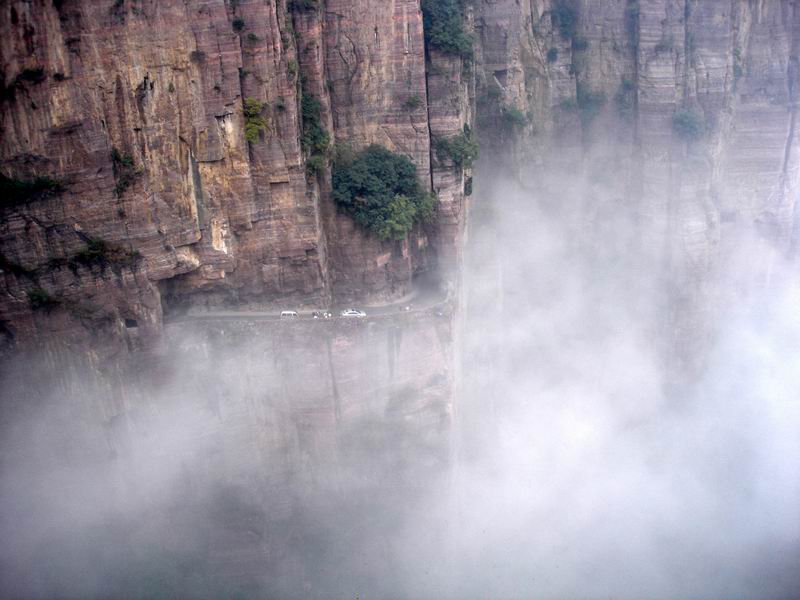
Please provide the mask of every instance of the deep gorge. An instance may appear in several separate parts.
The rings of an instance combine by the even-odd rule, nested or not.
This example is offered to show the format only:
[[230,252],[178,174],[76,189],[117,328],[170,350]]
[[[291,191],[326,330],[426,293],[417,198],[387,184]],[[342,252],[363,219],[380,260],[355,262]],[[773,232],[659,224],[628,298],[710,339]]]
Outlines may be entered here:
[[[58,0],[10,1],[0,6],[0,190],[0,382],[0,538],[0,597],[458,598],[791,598],[800,590],[795,566],[800,550],[798,439],[797,201],[800,190],[798,110],[800,7],[795,0],[427,0]],[[368,147],[389,150],[397,173],[415,169],[416,186],[379,187],[392,177],[379,149],[368,156],[377,178],[355,159]],[[341,202],[344,165],[355,165],[346,183],[359,191],[348,204]],[[365,319],[338,318],[338,310],[352,306],[367,311]],[[436,218],[421,216],[430,192]],[[311,310],[333,311],[333,319],[311,319]],[[301,311],[298,319],[276,318],[285,309]]]

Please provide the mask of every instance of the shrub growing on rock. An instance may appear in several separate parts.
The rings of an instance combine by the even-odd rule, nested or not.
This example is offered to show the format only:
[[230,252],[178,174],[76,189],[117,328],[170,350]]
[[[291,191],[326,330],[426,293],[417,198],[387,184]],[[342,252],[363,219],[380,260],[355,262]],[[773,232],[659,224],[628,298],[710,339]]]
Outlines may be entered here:
[[297,11],[299,12],[316,10],[319,6],[319,0],[290,0],[287,4],[287,8],[291,11]]
[[512,105],[511,105],[501,107],[501,115],[503,120],[503,124],[505,128],[513,130],[523,129],[528,122],[527,116],[518,108]]
[[584,51],[588,49],[589,43],[587,39],[581,36],[575,35],[572,40],[572,47],[573,51]]
[[259,141],[261,132],[267,132],[267,121],[261,114],[265,104],[253,97],[246,97],[243,103],[243,110],[245,121],[245,138],[250,143],[255,143]]
[[705,125],[703,116],[691,110],[679,110],[674,113],[672,121],[673,130],[683,139],[690,140],[699,138],[705,132]]
[[357,154],[341,153],[334,163],[332,180],[333,184],[333,198],[358,224],[372,232],[383,240],[403,240],[415,223],[431,221],[435,211],[435,201],[433,196],[423,191],[418,183],[416,167],[408,157],[394,153],[379,145],[371,145]]
[[552,8],[551,17],[553,24],[559,31],[562,38],[566,39],[570,39],[575,36],[577,28],[577,13],[570,0],[558,0]]
[[18,82],[29,82],[35,84],[43,82],[46,78],[43,67],[38,67],[36,68],[25,68],[18,74],[17,79]]
[[120,197],[128,187],[132,185],[138,172],[135,168],[133,157],[129,154],[122,154],[115,146],[112,150],[111,156],[113,171],[116,183],[115,188],[115,192]]
[[429,48],[435,48],[443,52],[471,60],[473,56],[473,38],[464,29],[464,11],[463,0],[422,0],[424,34],[426,43]]
[[471,168],[479,153],[479,146],[477,142],[474,138],[469,127],[465,125],[464,131],[450,138],[438,138],[434,140],[434,144],[438,160],[444,160],[448,157],[458,168]]
[[590,123],[600,112],[607,102],[607,98],[604,92],[598,91],[594,91],[585,86],[578,84],[576,97],[577,107],[580,111],[580,118],[584,124]]
[[58,303],[47,291],[41,288],[34,288],[27,292],[29,303],[33,310],[46,310],[48,311],[55,307]]
[[321,173],[325,167],[325,156],[318,154],[309,157],[306,161],[306,173],[308,177],[314,177]]
[[309,155],[324,154],[327,150],[330,143],[330,136],[326,129],[323,127],[321,119],[321,104],[318,98],[311,94],[303,92],[301,103],[302,132],[301,139],[302,150]]
[[301,142],[301,147],[306,156],[306,172],[309,177],[317,175],[325,168],[326,154],[330,144],[330,135],[322,125],[321,114],[321,103],[317,97],[303,90],[301,102],[301,119],[302,123]]
[[131,251],[120,248],[101,239],[94,238],[88,241],[85,248],[74,255],[68,262],[69,266],[75,269],[80,265],[88,267],[99,266],[103,267],[107,266],[118,267],[125,266],[134,267],[142,260],[142,254],[135,250]]
[[618,114],[626,118],[632,114],[636,92],[635,85],[633,81],[627,78],[623,78],[620,86],[614,98]]
[[420,96],[416,95],[410,97],[405,101],[403,105],[403,109],[407,111],[412,112],[416,110],[422,106],[423,102]]
[[0,207],[8,207],[27,202],[43,199],[57,194],[63,191],[63,185],[59,182],[47,177],[37,177],[31,180],[23,180],[11,178],[0,173]]

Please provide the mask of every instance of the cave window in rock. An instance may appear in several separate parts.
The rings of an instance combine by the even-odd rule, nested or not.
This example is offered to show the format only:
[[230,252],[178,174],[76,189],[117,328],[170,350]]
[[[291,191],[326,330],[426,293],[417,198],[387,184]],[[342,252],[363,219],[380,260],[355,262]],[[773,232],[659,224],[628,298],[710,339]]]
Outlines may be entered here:
[[129,329],[138,327],[138,322],[136,319],[126,318],[125,320],[124,318],[125,327]]

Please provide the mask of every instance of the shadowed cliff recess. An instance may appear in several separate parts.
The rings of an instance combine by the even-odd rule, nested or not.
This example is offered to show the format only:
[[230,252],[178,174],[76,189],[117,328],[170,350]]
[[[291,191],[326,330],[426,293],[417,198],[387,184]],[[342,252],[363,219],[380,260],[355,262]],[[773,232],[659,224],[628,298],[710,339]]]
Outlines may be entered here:
[[784,599],[800,597],[800,413],[796,396],[800,366],[797,202],[800,197],[800,3],[789,0],[6,0],[0,11],[0,598],[305,598]]

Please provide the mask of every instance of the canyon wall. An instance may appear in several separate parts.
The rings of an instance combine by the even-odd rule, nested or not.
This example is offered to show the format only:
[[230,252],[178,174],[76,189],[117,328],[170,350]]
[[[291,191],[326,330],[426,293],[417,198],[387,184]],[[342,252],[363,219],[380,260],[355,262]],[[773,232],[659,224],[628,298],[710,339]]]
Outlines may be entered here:
[[[32,597],[146,597],[154,592],[201,597],[227,597],[235,590],[256,590],[281,597],[326,597],[352,589],[379,594],[380,584],[340,578],[388,553],[403,551],[397,536],[405,515],[427,497],[450,462],[453,363],[451,318],[438,307],[427,310],[362,320],[249,321],[241,319],[178,320],[167,325],[161,343],[116,373],[101,370],[108,364],[100,357],[88,363],[74,352],[54,351],[18,358],[3,368],[4,396],[2,416],[3,480],[0,495],[7,513],[0,525],[7,543],[0,552],[4,595]],[[104,548],[103,567],[79,567],[87,576],[67,579],[60,574],[67,556],[86,558],[83,539]],[[379,569],[384,582],[399,578],[389,560]],[[52,514],[71,514],[70,522],[51,523]],[[31,494],[23,509],[15,502],[23,490]],[[351,527],[367,514],[372,526]],[[30,371],[39,373],[37,385],[31,385]],[[346,554],[323,550],[348,546]],[[153,564],[140,563],[142,554]]]
[[[199,571],[233,581],[249,579],[285,597],[324,597],[336,575],[315,573],[314,534],[344,514],[373,511],[372,495],[393,496],[386,523],[402,522],[430,481],[451,467],[453,420],[482,434],[497,396],[498,359],[476,330],[464,339],[447,301],[433,309],[351,322],[228,319],[184,320],[185,308],[271,309],[402,300],[412,289],[415,276],[433,272],[457,292],[472,173],[436,151],[436,141],[476,129],[481,138],[482,175],[495,183],[511,177],[533,196],[562,207],[577,237],[597,226],[599,215],[618,214],[635,223],[636,251],[671,291],[655,299],[667,356],[695,370],[722,301],[716,281],[743,230],[769,239],[786,255],[797,241],[798,153],[797,110],[800,7],[792,0],[610,0],[606,1],[480,0],[465,3],[465,27],[474,33],[474,61],[426,47],[419,0],[208,0],[193,2],[174,0],[13,0],[1,6],[0,174],[24,181],[48,177],[61,185],[27,202],[0,205],[0,339],[4,373],[3,411],[8,464],[26,464],[24,435],[10,426],[59,397],[58,410],[77,420],[85,447],[58,436],[48,442],[66,471],[92,455],[113,483],[108,496],[122,502],[133,486],[124,476],[165,460],[181,476],[168,515],[190,506],[205,517]],[[374,142],[412,158],[423,186],[437,193],[437,219],[398,242],[383,242],[361,229],[331,201],[330,152],[320,173],[307,170],[301,105],[304,96],[319,100],[320,119],[334,144],[358,149]],[[487,197],[473,200],[482,216],[472,257],[501,288],[503,275],[491,217],[504,209],[504,187],[486,185]],[[503,298],[483,284],[469,296],[488,329],[512,336],[525,298]],[[358,546],[358,532],[327,531],[315,539],[352,545],[353,561],[375,555],[391,566],[394,546]],[[456,403],[462,349],[481,364],[460,385],[474,388]],[[250,142],[246,137],[246,98],[258,101],[263,124]],[[188,423],[185,447],[172,448],[162,423]]]
[[[123,343],[131,328],[148,344],[161,333],[163,313],[191,306],[328,306],[333,302],[390,301],[410,293],[412,276],[435,268],[439,254],[454,265],[463,224],[463,171],[446,164],[431,170],[431,136],[458,130],[471,116],[468,76],[462,83],[462,59],[442,54],[434,57],[441,75],[428,84],[421,9],[417,0],[300,2],[270,1],[203,2],[45,0],[5,3],[0,13],[3,88],[0,172],[18,181],[46,178],[59,182],[61,189],[22,203],[4,203],[0,217],[3,292],[0,313],[5,348],[50,336],[81,340],[98,331]],[[413,159],[423,188],[438,191],[441,221],[416,228],[401,242],[385,242],[359,228],[330,201],[330,161],[337,144],[358,149],[375,142]],[[331,148],[319,173],[307,172],[301,104],[303,96],[319,100],[321,123],[331,137]],[[262,123],[251,142],[245,138],[245,101],[258,101]],[[46,295],[46,310],[32,310],[30,291]],[[99,242],[103,256],[90,256]]]
[[764,240],[776,253],[764,253],[755,268],[766,281],[774,258],[792,254],[797,241],[795,208],[800,192],[800,134],[797,127],[800,46],[800,8],[795,1],[661,0],[573,1],[501,0],[476,4],[475,26],[479,39],[478,109],[483,155],[507,157],[493,161],[539,198],[582,197],[582,201],[566,203],[575,212],[569,219],[591,229],[599,214],[612,212],[636,222],[637,252],[657,270],[670,290],[661,301],[667,356],[682,363],[675,368],[696,370],[707,348],[716,315],[731,298],[720,297],[719,277],[736,257],[737,244],[746,236]]
[[[350,594],[340,575],[399,548],[392,541],[404,519],[450,465],[454,380],[453,313],[444,291],[424,309],[419,299],[357,319],[188,318],[187,310],[267,311],[406,301],[418,277],[452,290],[458,271],[469,171],[432,152],[432,140],[461,133],[473,117],[473,74],[458,56],[426,51],[419,0],[238,1],[43,0],[4,3],[0,11],[3,93],[0,174],[18,181],[54,180],[60,185],[23,202],[2,201],[0,208],[0,315],[4,483],[0,495],[8,507],[33,490],[42,501],[25,502],[13,524],[0,523],[16,552],[0,554],[6,589],[18,595],[147,596],[149,580],[191,597],[218,597],[243,587],[284,597],[328,597],[333,589]],[[437,192],[437,220],[416,228],[402,241],[382,241],[355,224],[331,199],[331,161],[341,147],[357,150],[376,143],[412,159],[423,189]],[[303,97],[319,101],[320,122],[332,138],[321,172],[306,169],[310,153],[303,143]],[[64,556],[86,558],[73,526],[126,558],[81,570],[87,577],[61,577]],[[257,100],[263,125],[248,141],[246,110]],[[368,511],[385,534],[346,527]],[[399,577],[386,559],[382,582],[359,586],[362,594]],[[44,515],[68,513],[73,523],[46,530]],[[313,553],[343,544],[354,548],[346,558]],[[89,515],[75,495],[78,480],[91,495]],[[139,565],[136,555],[144,552],[162,565]],[[114,533],[148,524],[134,536]]]

